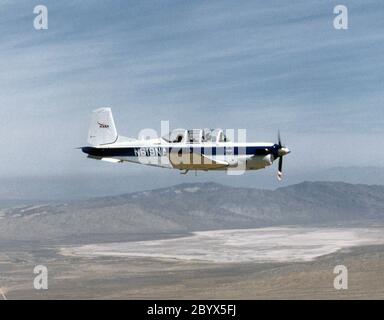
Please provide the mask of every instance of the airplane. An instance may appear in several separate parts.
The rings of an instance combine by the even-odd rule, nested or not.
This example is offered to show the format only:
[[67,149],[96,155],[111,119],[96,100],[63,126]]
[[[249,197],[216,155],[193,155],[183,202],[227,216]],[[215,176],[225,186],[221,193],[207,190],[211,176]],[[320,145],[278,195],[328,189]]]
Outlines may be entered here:
[[282,145],[279,131],[278,135],[278,143],[256,142],[252,143],[242,142],[232,142],[222,129],[194,129],[190,130],[176,129],[162,137],[144,140],[125,137],[118,135],[111,108],[99,108],[92,112],[91,121],[88,133],[87,146],[81,148],[83,152],[87,154],[88,158],[115,163],[128,162],[181,170],[184,175],[191,170],[200,170],[204,171],[213,170],[256,170],[265,168],[271,165],[278,159],[278,169],[277,176],[278,180],[282,180],[282,173],[283,157],[291,152],[287,147]]

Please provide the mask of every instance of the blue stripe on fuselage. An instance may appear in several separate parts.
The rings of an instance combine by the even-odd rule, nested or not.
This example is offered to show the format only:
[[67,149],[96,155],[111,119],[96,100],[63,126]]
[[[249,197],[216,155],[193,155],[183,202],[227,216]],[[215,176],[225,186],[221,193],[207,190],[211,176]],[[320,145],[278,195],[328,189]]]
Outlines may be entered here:
[[[156,151],[152,154],[148,151],[151,147],[132,147],[110,148],[83,147],[82,151],[87,154],[97,157],[126,157],[149,156],[161,156],[169,154],[171,152],[179,152],[182,150],[183,153],[195,153],[207,155],[224,155],[228,154],[239,155],[254,155],[257,153],[263,154],[263,152],[271,153],[275,155],[277,151],[277,145],[272,146],[264,146],[232,147],[170,147],[152,147],[158,151]],[[159,151],[160,148],[166,152],[164,153]]]

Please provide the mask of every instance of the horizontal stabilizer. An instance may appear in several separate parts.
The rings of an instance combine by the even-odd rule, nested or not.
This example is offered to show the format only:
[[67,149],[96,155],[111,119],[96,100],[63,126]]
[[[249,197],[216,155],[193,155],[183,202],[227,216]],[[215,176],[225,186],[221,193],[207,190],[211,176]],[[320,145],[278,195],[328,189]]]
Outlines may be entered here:
[[90,155],[88,155],[88,158],[95,159],[95,160],[99,160],[112,163],[120,163],[124,161],[119,159],[114,158],[102,157]]

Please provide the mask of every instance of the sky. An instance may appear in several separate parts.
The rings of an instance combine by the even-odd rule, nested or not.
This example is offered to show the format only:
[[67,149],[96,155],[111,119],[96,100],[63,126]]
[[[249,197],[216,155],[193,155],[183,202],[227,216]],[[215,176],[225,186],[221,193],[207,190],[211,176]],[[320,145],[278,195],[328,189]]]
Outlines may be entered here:
[[[187,182],[193,179],[168,170],[134,165],[119,166],[87,159],[76,147],[85,145],[90,111],[107,105],[112,108],[119,134],[134,137],[145,127],[160,131],[160,120],[169,120],[171,128],[198,128],[203,127],[246,128],[248,141],[277,141],[277,129],[281,131],[283,141],[293,152],[284,159],[285,172],[311,172],[318,168],[383,165],[384,101],[384,2],[380,0],[354,1],[350,0],[232,1],[225,0],[163,1],[104,1],[0,0],[0,146],[2,151],[0,178],[31,176],[60,176],[106,174],[132,176],[137,181],[154,177],[157,186],[168,181]],[[333,8],[339,4],[347,5],[350,24],[348,30],[336,30],[333,26]],[[34,7],[40,3],[48,8],[48,30],[34,30]],[[198,176],[203,180],[218,180],[217,172]],[[269,168],[268,176],[274,176],[277,168]]]

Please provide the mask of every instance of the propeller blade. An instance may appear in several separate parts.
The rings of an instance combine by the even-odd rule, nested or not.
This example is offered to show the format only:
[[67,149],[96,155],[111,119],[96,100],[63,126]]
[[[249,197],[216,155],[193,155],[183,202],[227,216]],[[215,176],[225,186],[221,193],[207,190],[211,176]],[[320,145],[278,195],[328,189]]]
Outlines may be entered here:
[[278,169],[277,178],[280,182],[282,179],[282,170],[283,158],[281,155],[279,158]]
[[277,178],[280,182],[281,181],[283,176],[282,170],[283,162],[283,156],[284,156],[290,153],[290,151],[287,147],[283,146],[281,141],[280,130],[278,130],[278,146],[277,151],[274,156],[276,160],[278,157],[279,159],[278,167]]

